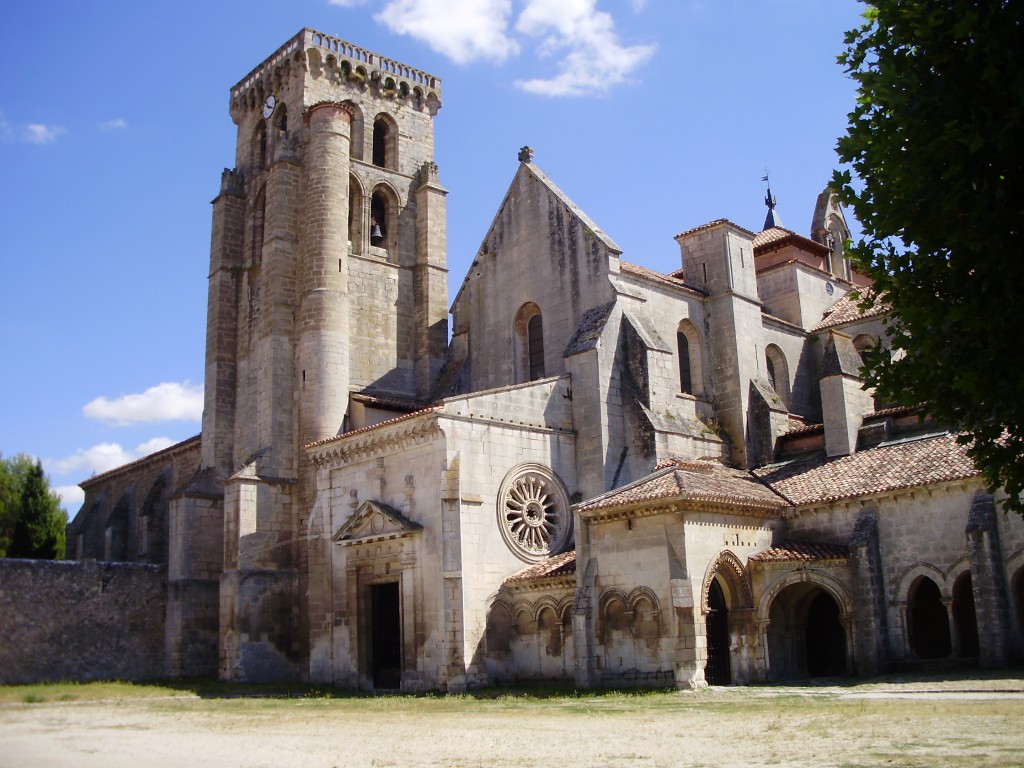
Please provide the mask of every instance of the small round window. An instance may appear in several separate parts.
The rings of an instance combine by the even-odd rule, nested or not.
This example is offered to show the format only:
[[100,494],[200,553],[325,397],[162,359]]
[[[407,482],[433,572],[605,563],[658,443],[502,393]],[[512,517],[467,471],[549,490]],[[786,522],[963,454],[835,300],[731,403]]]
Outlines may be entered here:
[[572,517],[566,492],[558,478],[544,466],[531,464],[517,467],[506,476],[499,493],[497,513],[499,527],[507,545],[516,556],[527,562],[536,562],[562,551],[569,541],[572,529]]

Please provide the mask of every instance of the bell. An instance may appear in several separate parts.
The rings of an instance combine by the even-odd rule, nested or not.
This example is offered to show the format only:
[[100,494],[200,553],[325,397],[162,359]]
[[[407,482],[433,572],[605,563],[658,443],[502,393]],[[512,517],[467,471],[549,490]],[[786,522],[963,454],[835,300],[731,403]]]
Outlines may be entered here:
[[373,223],[371,230],[371,234],[370,236],[371,242],[376,243],[381,241],[384,239],[382,231],[380,227],[377,223]]

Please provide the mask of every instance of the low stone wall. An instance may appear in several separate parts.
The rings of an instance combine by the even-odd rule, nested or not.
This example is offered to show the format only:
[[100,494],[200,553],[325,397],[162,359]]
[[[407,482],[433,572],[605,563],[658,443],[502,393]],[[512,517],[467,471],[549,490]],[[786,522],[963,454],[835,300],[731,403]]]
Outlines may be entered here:
[[166,570],[160,566],[118,563],[17,560],[0,559],[0,685],[65,680],[142,680],[166,676],[164,637],[166,601]]

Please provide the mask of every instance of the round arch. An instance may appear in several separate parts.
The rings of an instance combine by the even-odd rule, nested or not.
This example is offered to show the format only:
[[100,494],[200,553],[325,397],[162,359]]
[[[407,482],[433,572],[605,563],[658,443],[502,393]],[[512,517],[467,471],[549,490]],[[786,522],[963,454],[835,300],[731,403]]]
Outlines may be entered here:
[[844,584],[833,576],[823,572],[794,571],[787,574],[782,578],[775,582],[761,595],[757,605],[756,615],[759,622],[768,622],[771,604],[784,589],[795,584],[808,582],[825,590],[836,600],[843,615],[852,616],[854,612],[852,597]]

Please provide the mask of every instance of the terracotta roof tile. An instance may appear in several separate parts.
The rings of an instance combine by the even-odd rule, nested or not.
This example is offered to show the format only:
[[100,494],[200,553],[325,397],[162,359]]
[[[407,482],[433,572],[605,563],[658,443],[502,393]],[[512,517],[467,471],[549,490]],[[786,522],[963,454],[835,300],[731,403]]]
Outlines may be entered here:
[[790,230],[777,226],[771,227],[762,231],[756,235],[753,241],[754,248],[758,248],[770,244],[774,242],[783,240],[796,234]]
[[575,574],[576,568],[576,551],[572,550],[548,558],[541,562],[530,566],[505,579],[505,584],[513,584],[545,578],[564,576]]
[[701,296],[707,296],[706,292],[696,287],[686,283],[679,277],[674,276],[679,272],[667,275],[620,259],[620,270],[624,273],[646,278],[670,285],[676,288],[680,288]]
[[842,545],[805,542],[784,542],[751,556],[749,560],[757,563],[780,562],[802,562],[845,559],[849,559],[849,547]]
[[896,443],[882,445],[846,456],[831,458],[819,453],[812,457],[754,470],[753,474],[796,506],[807,505],[876,494],[976,476],[978,471],[966,452],[966,447],[958,443],[954,435],[944,434],[910,439]]
[[380,422],[307,444],[303,448],[308,449],[317,447],[345,438],[364,433],[400,422],[418,417],[428,413],[435,413],[443,411],[443,405],[435,405],[409,413],[406,413],[391,419]]
[[829,251],[828,247],[824,245],[785,228],[776,226],[762,231],[755,236],[753,242],[755,252],[778,248],[791,242],[803,250],[820,255],[826,255]]
[[786,505],[783,499],[762,484],[748,472],[729,468],[712,461],[687,462],[674,461],[640,480],[592,499],[578,506],[581,512],[585,512],[633,505],[651,501],[672,499],[724,504],[751,509],[770,510],[780,509]]
[[813,333],[851,322],[869,318],[889,312],[890,307],[877,296],[870,309],[861,310],[859,303],[859,294],[854,290],[842,297],[825,313],[820,323],[812,329]]
[[684,231],[674,236],[677,238],[685,236],[704,230],[709,229],[728,222],[728,219],[720,218],[692,228]]

